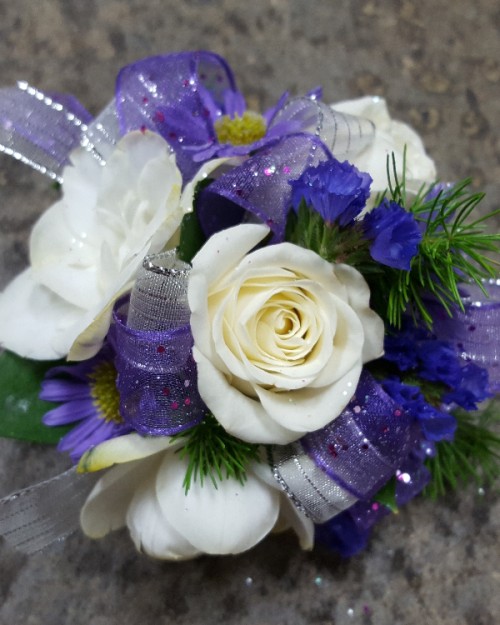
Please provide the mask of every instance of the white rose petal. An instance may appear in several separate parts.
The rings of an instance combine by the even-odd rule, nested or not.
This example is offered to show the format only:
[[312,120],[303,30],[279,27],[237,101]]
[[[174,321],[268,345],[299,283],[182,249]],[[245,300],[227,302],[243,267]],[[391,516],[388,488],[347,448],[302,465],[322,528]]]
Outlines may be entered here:
[[241,225],[221,232],[211,237],[193,260],[188,290],[194,346],[193,354],[198,366],[198,384],[201,397],[225,429],[234,435],[250,442],[286,444],[306,433],[321,428],[339,415],[353,395],[364,363],[381,355],[384,330],[382,321],[369,307],[369,289],[361,274],[351,267],[333,266],[313,252],[288,243],[273,245],[250,252],[270,231],[264,225]]

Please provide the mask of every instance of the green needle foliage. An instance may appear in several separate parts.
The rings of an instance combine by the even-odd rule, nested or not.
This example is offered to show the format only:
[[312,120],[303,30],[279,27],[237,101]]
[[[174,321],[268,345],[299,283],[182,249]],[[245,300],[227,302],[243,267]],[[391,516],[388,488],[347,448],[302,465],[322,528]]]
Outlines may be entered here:
[[243,485],[247,478],[246,473],[249,462],[259,460],[259,446],[242,441],[226,432],[213,415],[208,414],[201,423],[186,431],[173,436],[174,441],[182,441],[183,445],[178,451],[181,458],[187,458],[188,466],[183,483],[186,495],[193,482],[199,479],[201,486],[208,477],[216,489],[218,483],[224,479],[234,478]]
[[364,275],[382,274],[383,270],[379,264],[371,258],[369,250],[370,243],[363,235],[363,231],[359,222],[342,227],[337,224],[325,222],[321,215],[302,200],[296,213],[292,209],[287,219],[286,233],[285,240],[299,246],[313,251],[325,260],[332,263],[344,263],[355,267]]
[[473,482],[479,485],[485,485],[492,484],[500,475],[500,436],[495,433],[495,425],[500,424],[500,412],[498,403],[492,402],[483,413],[474,413],[463,411],[454,412],[458,424],[453,442],[441,441],[436,444],[436,456],[425,461],[432,475],[431,480],[424,492],[428,496],[434,499],[439,496],[446,494],[450,489],[455,490],[460,486]]
[[[488,256],[499,252],[500,234],[487,234],[484,229],[485,222],[500,213],[500,209],[473,220],[473,213],[484,196],[484,193],[470,193],[469,188],[472,179],[466,179],[449,189],[441,191],[435,198],[428,198],[434,185],[423,187],[411,203],[408,209],[422,225],[424,232],[418,254],[413,258],[410,272],[389,269],[387,273],[389,288],[386,316],[388,322],[397,328],[401,326],[402,315],[409,310],[414,316],[418,316],[432,329],[432,316],[427,307],[426,298],[430,295],[439,302],[451,317],[453,306],[463,307],[458,287],[460,283],[471,281],[476,283],[484,291],[482,280],[496,276],[498,261]],[[409,201],[404,178],[399,182],[393,156],[393,170],[392,177],[388,166],[389,193],[392,200],[408,208]]]

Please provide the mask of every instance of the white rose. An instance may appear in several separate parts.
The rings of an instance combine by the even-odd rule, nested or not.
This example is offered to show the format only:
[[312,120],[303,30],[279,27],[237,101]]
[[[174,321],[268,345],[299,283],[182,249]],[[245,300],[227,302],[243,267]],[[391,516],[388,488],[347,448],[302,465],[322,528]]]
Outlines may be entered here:
[[119,141],[104,168],[84,149],[77,149],[71,156],[72,165],[64,169],[63,197],[46,211],[34,226],[30,241],[31,266],[12,281],[0,296],[0,345],[23,356],[38,359],[57,359],[70,353],[70,358],[78,360],[88,358],[97,352],[108,329],[113,305],[117,298],[129,289],[145,255],[161,251],[176,232],[185,213],[192,209],[192,197],[196,182],[222,161],[208,162],[181,196],[182,177],[167,143],[157,134],[137,131],[127,135]]
[[155,558],[176,560],[192,558],[202,553],[219,554],[239,553],[251,548],[272,530],[293,527],[297,533],[303,548],[312,548],[314,531],[313,523],[298,512],[276,482],[268,466],[255,464],[256,472],[249,470],[244,485],[233,479],[220,481],[216,490],[210,480],[205,480],[203,486],[197,481],[193,482],[186,496],[183,484],[187,464],[175,452],[179,444],[172,445],[169,437],[144,438],[134,433],[107,441],[93,449],[82,460],[86,470],[99,470],[113,465],[96,484],[81,511],[81,527],[90,538],[100,538],[113,530],[127,526],[137,548]]
[[363,364],[382,355],[383,347],[384,323],[369,307],[369,289],[362,275],[351,266],[330,264],[313,252],[288,243],[268,246],[248,254],[270,232],[266,226],[246,224],[215,234],[194,258],[188,289],[194,347],[193,355],[197,363],[199,392],[209,409],[228,432],[249,442],[284,444],[300,438],[304,433],[321,428],[338,416],[354,394]]
[[408,191],[417,192],[422,183],[433,183],[436,179],[436,170],[433,160],[427,155],[422,141],[418,134],[407,124],[391,119],[384,99],[377,96],[367,96],[357,99],[339,102],[331,105],[333,109],[343,113],[365,118],[371,120],[375,125],[375,136],[372,142],[360,153],[353,158],[348,159],[361,171],[368,172],[373,179],[371,190],[372,199],[379,192],[383,191],[388,187],[387,172],[387,157],[395,156],[397,173],[401,180],[403,169],[403,155],[406,147],[406,180]]

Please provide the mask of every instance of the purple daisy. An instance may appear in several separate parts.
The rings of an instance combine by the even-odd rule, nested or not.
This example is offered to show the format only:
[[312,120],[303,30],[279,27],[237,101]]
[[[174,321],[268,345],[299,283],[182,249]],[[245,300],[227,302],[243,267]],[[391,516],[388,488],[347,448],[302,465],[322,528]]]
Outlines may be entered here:
[[[279,119],[277,115],[288,100],[288,93],[284,93],[275,105],[261,115],[248,108],[243,95],[237,87],[235,78],[231,69],[224,59],[218,55],[207,51],[185,52],[149,57],[122,68],[117,78],[116,91],[116,108],[122,134],[137,129],[149,129],[159,134],[168,141],[175,153],[177,164],[183,175],[185,181],[190,180],[203,162],[218,157],[247,155],[264,146],[271,140],[293,132],[303,132],[302,123],[287,118]],[[310,99],[319,99],[322,90],[316,89],[306,94]]]
[[53,402],[62,402],[60,405],[46,413],[43,418],[43,424],[50,426],[57,426],[78,423],[69,433],[62,437],[58,445],[58,451],[68,452],[75,464],[86,451],[104,441],[131,432],[132,428],[122,420],[119,410],[119,396],[116,386],[116,370],[113,362],[114,354],[108,344],[94,357],[75,365],[53,367],[48,371],[41,386],[40,399]]

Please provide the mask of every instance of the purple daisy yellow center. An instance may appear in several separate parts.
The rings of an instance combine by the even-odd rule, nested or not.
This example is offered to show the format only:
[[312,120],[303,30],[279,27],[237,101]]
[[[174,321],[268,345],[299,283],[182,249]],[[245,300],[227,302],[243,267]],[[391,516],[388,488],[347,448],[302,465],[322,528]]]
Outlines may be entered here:
[[89,386],[92,399],[100,417],[108,422],[112,421],[118,423],[123,423],[119,408],[120,398],[116,385],[116,380],[117,372],[112,362],[105,361],[96,365],[92,371],[88,376],[90,381]]
[[264,137],[266,133],[267,126],[264,117],[258,113],[251,111],[245,111],[241,116],[236,114],[232,117],[229,115],[223,115],[214,124],[215,129],[219,143],[224,144],[229,144],[237,146],[250,144]]

